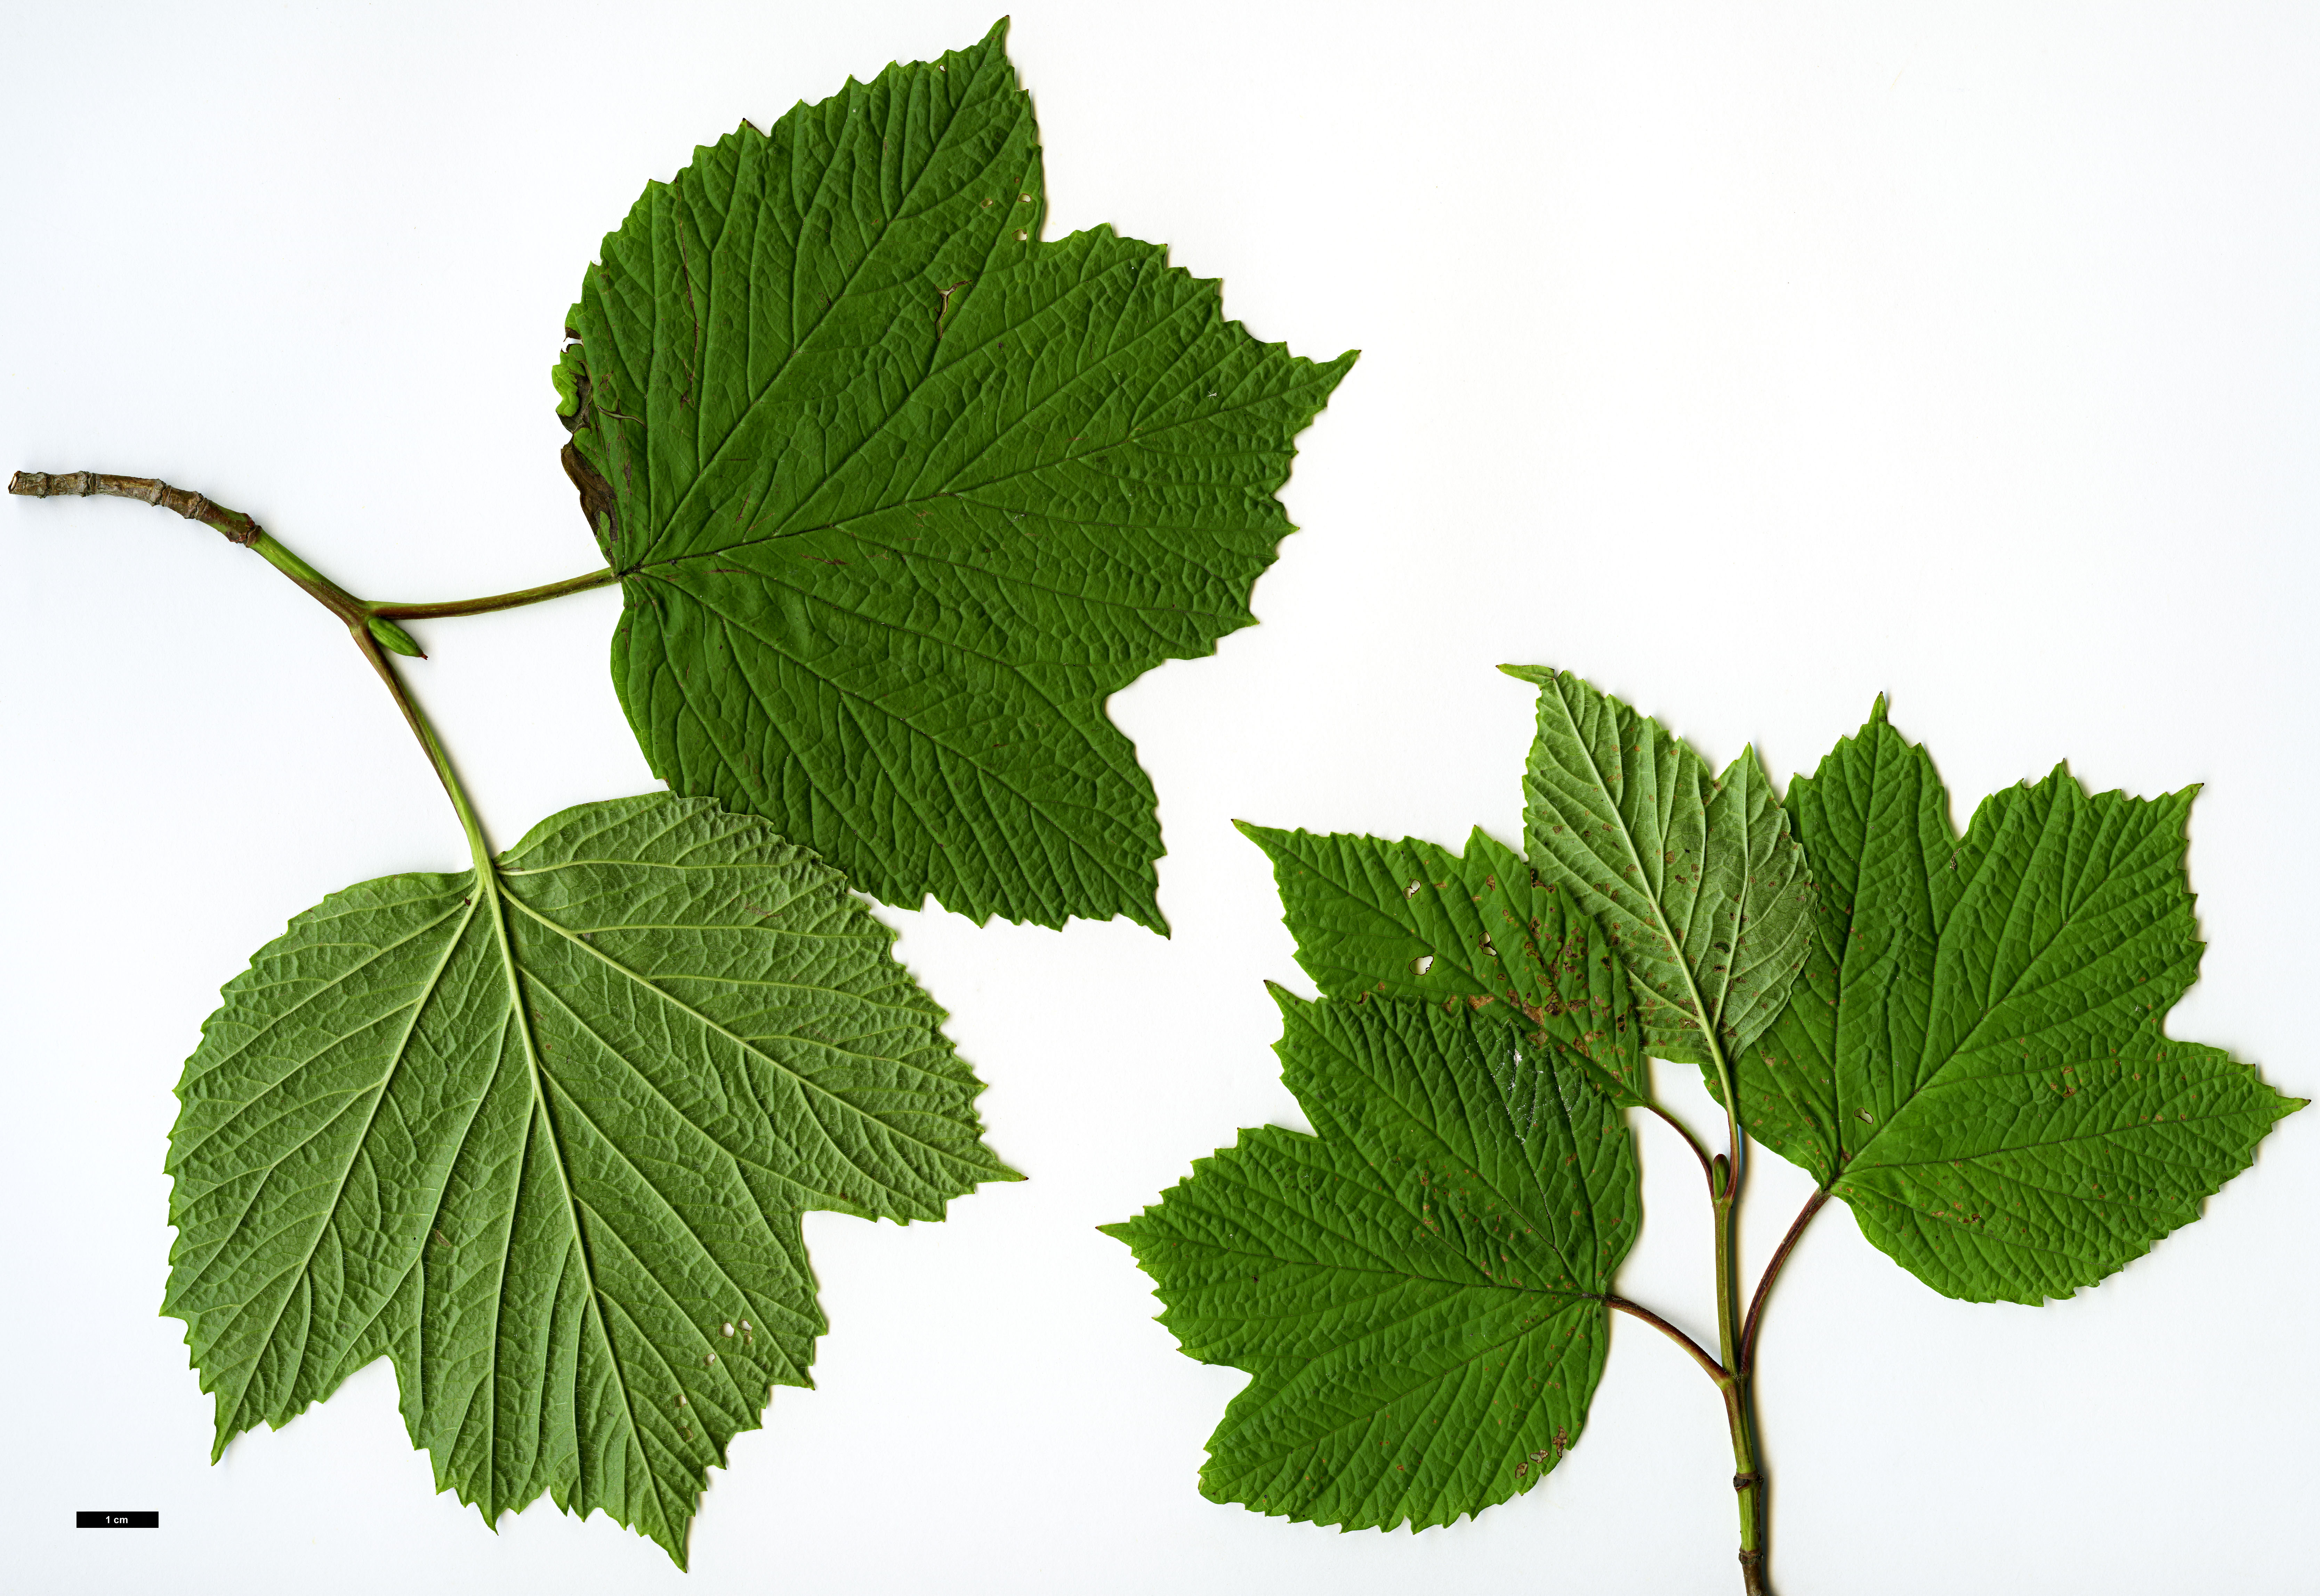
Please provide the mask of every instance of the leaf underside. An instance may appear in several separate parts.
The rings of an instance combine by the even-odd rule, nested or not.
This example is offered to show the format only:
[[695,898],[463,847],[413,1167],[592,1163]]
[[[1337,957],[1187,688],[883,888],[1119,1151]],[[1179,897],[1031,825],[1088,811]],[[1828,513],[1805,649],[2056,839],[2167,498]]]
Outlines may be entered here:
[[805,1385],[822,1319],[799,1223],[807,1210],[929,1220],[981,1181],[1017,1178],[979,1142],[975,1080],[938,1030],[944,1015],[891,957],[892,934],[812,856],[705,802],[660,794],[575,807],[540,824],[479,884],[473,874],[399,875],[360,884],[300,916],[229,986],[186,1070],[168,1164],[177,1237],[163,1312],[183,1319],[203,1389],[216,1395],[216,1448],[261,1422],[279,1427],[379,1355],[394,1359],[412,1440],[431,1455],[438,1483],[494,1519],[545,1492],[569,1512],[601,1510],[657,1540],[681,1564],[704,1474],[736,1432],[757,1428],[772,1384]]
[[974,47],[882,75],[706,148],[669,184],[652,183],[585,277],[562,384],[580,404],[574,444],[612,495],[594,528],[626,594],[612,658],[615,685],[652,768],[676,790],[762,815],[885,902],[1047,924],[1121,914],[1160,929],[1154,863],[1161,850],[1153,790],[1103,701],[1162,660],[1210,653],[1219,637],[1252,621],[1246,597],[1290,527],[1273,494],[1287,478],[1296,439],[1352,362],[1300,360],[1222,319],[1217,286],[1166,266],[1164,249],[1096,230],[1047,242],[1037,126],[1002,48],[1003,23]]
[[1963,1300],[2039,1302],[2098,1282],[2199,1214],[2203,1201],[2251,1163],[2257,1144],[2279,1118],[2298,1107],[2221,1049],[2168,1038],[2164,1017],[2195,979],[2202,949],[2184,866],[2191,789],[2151,801],[2087,793],[2064,769],[1986,798],[1960,840],[1951,830],[1948,797],[1927,755],[1888,725],[1881,699],[1868,725],[1790,786],[1788,805],[1819,889],[1820,911],[1808,961],[1788,1009],[1739,1068],[1751,1130],[1849,1203],[1866,1238],[1935,1290]]
[[1640,1220],[1636,1160],[1622,1111],[1562,1049],[1527,1047],[1518,1027],[1482,1018],[1470,1008],[1392,1000],[1302,1002],[1275,991],[1284,1013],[1283,1077],[1318,1130],[1248,1129],[1135,1220],[1103,1229],[1130,1245],[1167,1308],[1161,1319],[1192,1357],[1252,1374],[1210,1442],[1202,1493],[1278,1516],[1357,1528],[1445,1525],[1529,1489],[1578,1439],[1609,1345],[1607,1291]]
[[1709,1066],[1704,1036],[1716,1035],[1728,1058],[1748,1046],[1781,1011],[1807,953],[1814,899],[1803,856],[1754,750],[1747,749],[1717,778],[1689,743],[1567,672],[1510,666],[1506,673],[1538,685],[1537,734],[1526,772],[1526,850],[1537,871],[1574,893],[1579,907],[1600,920],[1638,992],[1648,1051],[1659,1057]]

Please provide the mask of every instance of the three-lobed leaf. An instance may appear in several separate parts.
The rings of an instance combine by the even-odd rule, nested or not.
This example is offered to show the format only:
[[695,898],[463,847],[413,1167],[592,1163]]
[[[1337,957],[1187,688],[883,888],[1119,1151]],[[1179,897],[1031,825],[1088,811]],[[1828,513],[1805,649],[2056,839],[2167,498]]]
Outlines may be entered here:
[[1533,1486],[1578,1439],[1609,1347],[1607,1293],[1641,1220],[1637,1164],[1623,1112],[1564,1049],[1528,1047],[1518,1028],[1482,1018],[1467,1004],[1296,1000],[1276,991],[1284,1016],[1283,1078],[1317,1129],[1313,1136],[1272,1128],[1247,1130],[1136,1219],[1104,1229],[1131,1247],[1167,1306],[1162,1319],[1189,1356],[1253,1374],[1210,1441],[1202,1492],[1280,1516],[1355,1528],[1442,1525]]
[[412,1442],[431,1453],[438,1483],[494,1519],[546,1492],[566,1511],[602,1510],[661,1543],[680,1564],[704,1474],[736,1432],[756,1428],[773,1384],[805,1385],[821,1317],[799,1223],[807,1210],[929,1220],[979,1182],[1016,1178],[979,1140],[976,1080],[938,1030],[944,1015],[891,957],[892,934],[811,855],[706,802],[658,794],[574,808],[535,827],[488,875],[400,875],[352,886],[302,915],[230,985],[186,1067],[168,1160],[177,1237],[163,1311],[183,1319],[204,1391],[215,1392],[217,1447],[260,1422],[281,1425],[382,1353],[394,1358]]
[[1199,656],[1252,619],[1246,600],[1290,527],[1273,494],[1288,476],[1293,445],[1354,358],[1317,366],[1222,320],[1217,286],[1167,266],[1163,249],[1097,230],[1047,242],[1036,122],[1002,48],[1003,23],[976,46],[882,75],[706,148],[669,184],[652,183],[586,276],[558,380],[589,517],[626,595],[612,661],[620,696],[653,769],[676,790],[762,815],[884,901],[1049,924],[1122,914],[1158,929],[1155,794],[1103,701],[1163,659]]
[[1966,1300],[2039,1302],[2098,1282],[2199,1214],[2201,1202],[2252,1162],[2254,1147],[2279,1118],[2298,1107],[2220,1049],[2167,1038],[2165,1015],[2196,977],[2202,948],[2183,866],[2191,789],[2151,801],[2087,792],[2063,769],[1986,798],[1961,839],[1950,828],[1948,795],[1923,748],[1907,743],[1888,722],[1880,698],[1868,724],[1790,786],[1788,805],[1818,884],[1821,910],[1809,962],[1787,1011],[1739,1066],[1750,1129],[1849,1204],[1869,1239],[1937,1291]]

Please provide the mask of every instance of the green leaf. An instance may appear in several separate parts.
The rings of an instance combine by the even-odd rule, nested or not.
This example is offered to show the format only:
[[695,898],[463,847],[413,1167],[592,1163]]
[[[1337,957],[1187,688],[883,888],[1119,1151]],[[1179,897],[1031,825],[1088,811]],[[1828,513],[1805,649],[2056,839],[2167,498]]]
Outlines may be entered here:
[[1927,755],[1888,725],[1881,698],[1866,726],[1791,785],[1789,804],[1820,889],[1824,912],[1809,970],[1780,1022],[1743,1066],[1744,1105],[1781,1099],[1793,1111],[1774,1146],[1848,1202],[1869,1239],[1938,1292],[1965,1300],[2038,1302],[2100,1281],[2198,1215],[2203,1201],[2245,1166],[2275,1120],[2299,1107],[2220,1049],[2168,1038],[2164,1017],[2195,979],[2202,949],[2184,867],[2192,788],[2152,801],[2088,793],[2063,769],[1985,799],[1961,841],[1950,828],[1948,797]]
[[761,814],[885,901],[1047,924],[1124,914],[1157,929],[1155,797],[1103,701],[1163,659],[1200,656],[1251,620],[1246,596],[1290,527],[1273,494],[1290,471],[1293,445],[1354,358],[1316,366],[1223,320],[1217,285],[1167,267],[1164,249],[1098,230],[1043,241],[1044,189],[1032,108],[1002,50],[1003,23],[978,44],[792,110],[763,134],[745,125],[645,194],[589,271],[569,322],[586,367],[574,447],[612,513],[590,516],[626,594],[612,665],[623,705],[654,771],[678,791]]
[[1241,823],[1239,829],[1271,857],[1299,962],[1324,994],[1360,1002],[1371,995],[1464,1004],[1485,1017],[1523,1024],[1532,1046],[1562,1047],[1619,1102],[1642,1105],[1650,1100],[1650,1084],[1626,972],[1596,920],[1572,905],[1570,893],[1542,881],[1521,857],[1475,829],[1462,857],[1427,842],[1279,830]]
[[891,957],[892,934],[811,855],[710,803],[661,794],[581,806],[543,821],[490,875],[405,875],[359,884],[302,915],[231,984],[186,1068],[168,1160],[177,1239],[163,1312],[184,1319],[203,1389],[216,1393],[216,1448],[260,1422],[280,1426],[380,1354],[394,1358],[412,1442],[431,1453],[438,1483],[494,1519],[547,1492],[566,1511],[603,1510],[661,1543],[680,1564],[704,1474],[736,1432],[757,1428],[772,1384],[804,1385],[822,1320],[799,1225],[804,1211],[928,1220],[979,1182],[1016,1178],[979,1141],[975,1080],[938,1030],[944,1015]]
[[1744,1050],[1780,1013],[1805,957],[1812,923],[1813,894],[1801,852],[1752,748],[1713,780],[1697,751],[1651,720],[1571,675],[1542,667],[1504,667],[1506,673],[1538,685],[1537,734],[1526,772],[1526,848],[1534,867],[1573,891],[1581,908],[1600,919],[1638,992],[1648,1049],[1660,1057],[1711,1065],[1703,1036],[1718,1038],[1727,1058]]
[[1304,1002],[1275,991],[1284,1013],[1283,1077],[1319,1132],[1312,1137],[1273,1128],[1248,1129],[1135,1220],[1109,1227],[1157,1283],[1165,1323],[1190,1356],[1254,1374],[1210,1441],[1203,1494],[1288,1518],[1355,1528],[1444,1525],[1529,1489],[1579,1437],[1609,1345],[1607,1292],[1641,1219],[1637,1165],[1624,1114],[1562,1050],[1527,1048],[1518,1028],[1479,1019],[1471,1009],[1391,1001]]

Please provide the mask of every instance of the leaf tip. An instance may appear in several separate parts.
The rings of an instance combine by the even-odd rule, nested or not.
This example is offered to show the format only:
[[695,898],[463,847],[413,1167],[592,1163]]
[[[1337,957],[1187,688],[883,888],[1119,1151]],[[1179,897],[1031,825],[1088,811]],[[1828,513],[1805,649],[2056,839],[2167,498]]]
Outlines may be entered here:
[[1296,994],[1279,983],[1267,978],[1264,984],[1268,993],[1285,1012],[1303,1002]]
[[965,50],[949,52],[949,59],[955,59],[971,50],[997,48],[1003,53],[1005,41],[1011,25],[1011,15],[1002,14],[988,28],[983,35]]
[[1277,858],[1280,850],[1290,834],[1286,830],[1236,820],[1231,823],[1241,834],[1272,858]]

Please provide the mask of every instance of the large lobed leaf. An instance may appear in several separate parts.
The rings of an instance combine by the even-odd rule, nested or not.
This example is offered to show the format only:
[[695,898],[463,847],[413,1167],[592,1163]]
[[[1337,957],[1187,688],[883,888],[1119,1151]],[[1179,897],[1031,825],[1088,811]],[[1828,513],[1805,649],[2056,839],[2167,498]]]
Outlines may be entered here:
[[177,1238],[163,1311],[184,1319],[203,1389],[216,1393],[216,1447],[260,1422],[281,1425],[382,1353],[394,1358],[412,1442],[431,1453],[438,1483],[494,1519],[545,1492],[567,1511],[603,1510],[661,1543],[681,1564],[704,1472],[737,1431],[757,1428],[772,1384],[805,1385],[822,1319],[799,1226],[806,1210],[929,1220],[979,1182],[1016,1178],[979,1141],[975,1080],[938,1029],[943,1014],[891,957],[892,934],[812,856],[707,803],[661,794],[580,806],[539,825],[489,875],[405,875],[359,884],[300,916],[228,988],[186,1071],[168,1161]]
[[623,704],[654,771],[678,790],[763,815],[884,901],[1049,924],[1121,914],[1158,928],[1155,794],[1103,701],[1163,659],[1199,656],[1252,619],[1246,600],[1289,525],[1273,494],[1289,473],[1293,444],[1354,358],[1311,364],[1222,320],[1217,285],[1167,267],[1164,250],[1098,230],[1048,242],[1033,111],[1002,50],[1003,23],[974,47],[882,75],[706,148],[670,184],[651,184],[585,278],[559,384],[579,407],[574,444],[592,521],[626,594],[612,664]]
[[1951,829],[1948,796],[1926,754],[1891,729],[1880,698],[1868,724],[1790,786],[1788,803],[1820,892],[1820,915],[1807,969],[1787,1010],[1741,1066],[1742,1094],[1752,1130],[1849,1203],[1867,1238],[1935,1289],[1955,1298],[2038,1302],[2098,1282],[2198,1214],[2202,1202],[2251,1162],[2257,1144],[2279,1118],[2300,1106],[2218,1048],[2169,1038],[2164,1017],[2195,979],[2202,949],[2184,868],[2191,789],[2151,801],[2087,793],[2064,769],[1985,799],[1961,840]]
[[1247,1130],[1136,1219],[1104,1229],[1129,1244],[1167,1306],[1162,1319],[1189,1356],[1253,1374],[1210,1441],[1202,1492],[1274,1515],[1352,1528],[1443,1525],[1528,1490],[1577,1442],[1609,1347],[1607,1292],[1641,1220],[1637,1165],[1623,1112],[1562,1049],[1527,1047],[1518,1028],[1481,1018],[1466,1004],[1296,1000],[1276,991],[1284,1014],[1283,1077],[1318,1130],[1314,1137],[1272,1128]]

